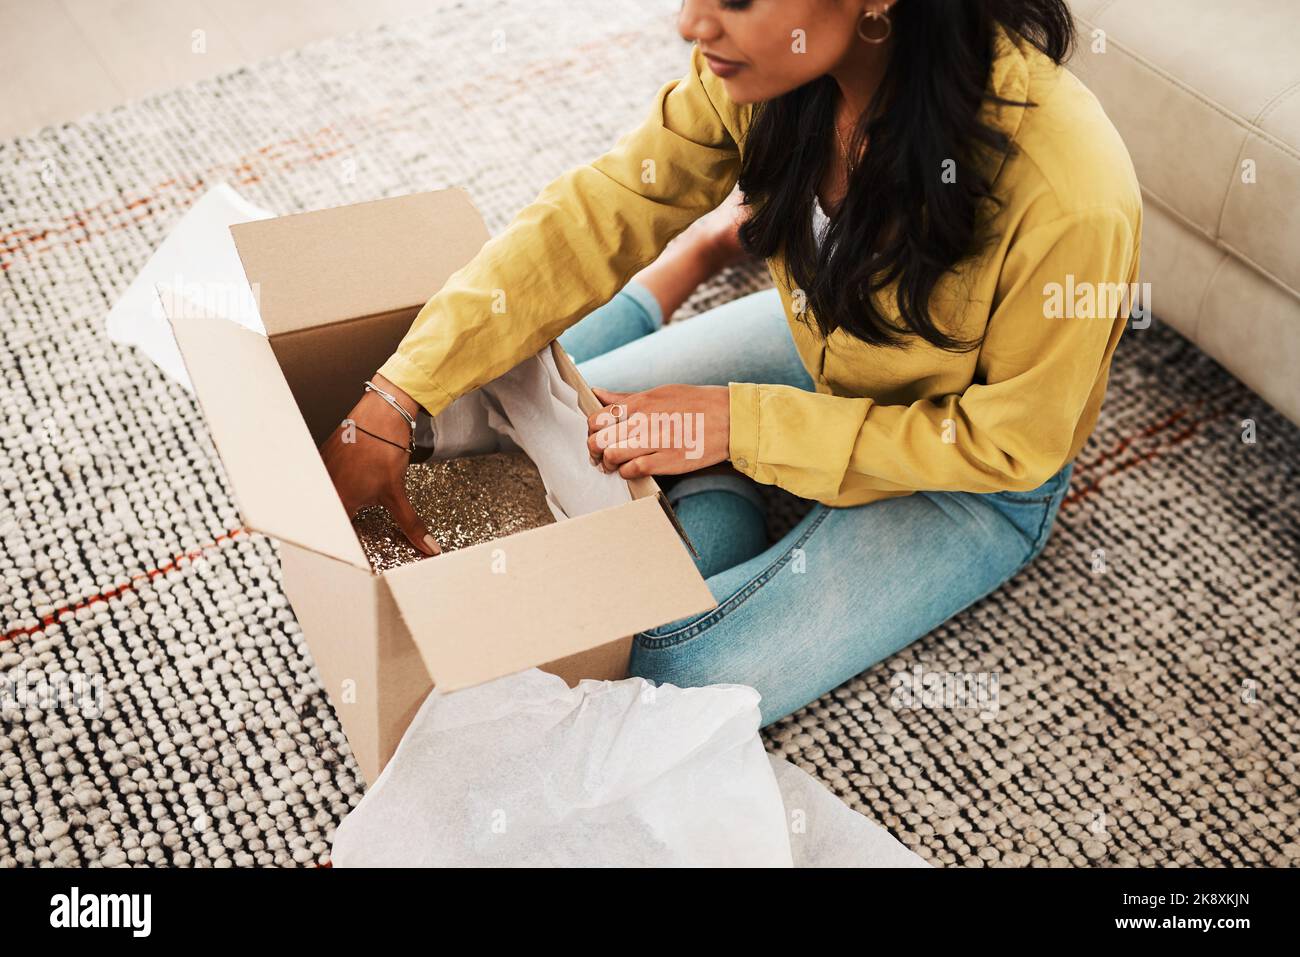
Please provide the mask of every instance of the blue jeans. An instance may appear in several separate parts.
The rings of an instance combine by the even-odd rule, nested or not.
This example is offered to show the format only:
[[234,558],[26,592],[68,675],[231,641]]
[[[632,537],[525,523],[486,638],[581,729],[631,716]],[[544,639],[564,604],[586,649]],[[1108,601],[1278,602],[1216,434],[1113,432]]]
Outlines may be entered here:
[[[686,687],[722,683],[746,684],[759,690],[764,725],[788,715],[923,636],[1001,585],[1035,558],[1045,546],[1073,469],[1070,462],[1039,488],[1026,492],[924,492],[841,509],[817,503],[776,545],[766,544],[763,504],[755,483],[745,475],[685,475],[664,491],[700,554],[696,562],[719,606],[635,635],[630,672],[654,681]],[[773,289],[746,296],[686,321],[665,326],[654,295],[635,282],[559,337],[589,384],[617,391],[642,391],[661,384],[725,385],[729,381],[787,384],[811,390],[814,384],[798,357],[777,292]]]

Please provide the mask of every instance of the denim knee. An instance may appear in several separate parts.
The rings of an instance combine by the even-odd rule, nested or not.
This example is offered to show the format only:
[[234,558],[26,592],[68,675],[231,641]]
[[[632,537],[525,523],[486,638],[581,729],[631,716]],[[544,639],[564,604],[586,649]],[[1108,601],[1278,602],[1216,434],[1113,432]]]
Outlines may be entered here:
[[589,314],[559,336],[558,341],[574,362],[580,364],[658,330],[663,324],[662,310],[657,300],[651,292],[639,283],[631,281],[607,303]]

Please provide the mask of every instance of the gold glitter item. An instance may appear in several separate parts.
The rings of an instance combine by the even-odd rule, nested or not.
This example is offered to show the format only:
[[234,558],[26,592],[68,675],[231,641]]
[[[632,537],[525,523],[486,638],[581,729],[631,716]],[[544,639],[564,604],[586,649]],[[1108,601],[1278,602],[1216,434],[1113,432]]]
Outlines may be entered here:
[[[541,476],[531,459],[524,452],[495,452],[487,454],[409,464],[404,478],[410,503],[445,552],[505,537],[515,533],[554,522]],[[375,572],[380,572],[428,557],[411,545],[383,507],[375,506],[360,510],[353,522],[364,551]]]

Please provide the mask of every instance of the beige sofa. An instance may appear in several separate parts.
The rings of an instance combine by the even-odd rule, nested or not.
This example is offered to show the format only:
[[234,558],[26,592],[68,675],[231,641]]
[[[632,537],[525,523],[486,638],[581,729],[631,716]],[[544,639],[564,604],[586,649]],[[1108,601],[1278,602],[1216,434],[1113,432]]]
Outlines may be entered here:
[[1079,28],[1079,45],[1069,67],[1092,89],[1127,142],[1145,197],[1142,280],[1150,283],[1153,314],[1182,333],[1294,421],[1300,422],[1300,0],[1071,0]]

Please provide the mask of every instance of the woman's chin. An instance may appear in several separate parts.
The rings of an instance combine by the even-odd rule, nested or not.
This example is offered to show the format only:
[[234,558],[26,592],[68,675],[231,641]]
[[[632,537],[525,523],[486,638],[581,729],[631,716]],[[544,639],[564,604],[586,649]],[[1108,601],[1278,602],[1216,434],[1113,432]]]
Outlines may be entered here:
[[737,105],[747,105],[774,99],[794,89],[801,84],[787,79],[775,80],[755,75],[749,66],[731,77],[719,78],[729,98]]
[[769,97],[761,95],[761,91],[755,89],[756,85],[738,76],[731,78],[723,78],[722,82],[728,96],[732,102],[738,105],[745,105],[758,102]]

